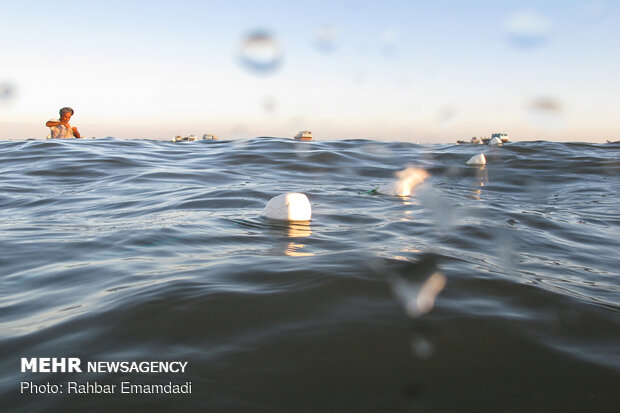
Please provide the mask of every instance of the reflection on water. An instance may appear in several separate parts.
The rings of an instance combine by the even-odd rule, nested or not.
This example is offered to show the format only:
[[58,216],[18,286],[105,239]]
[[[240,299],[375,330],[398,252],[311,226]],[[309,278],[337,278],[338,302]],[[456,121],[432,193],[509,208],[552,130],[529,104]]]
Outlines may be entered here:
[[305,252],[299,251],[305,247],[305,244],[300,244],[292,242],[290,242],[287,246],[285,250],[285,255],[298,257],[303,256],[312,256],[316,254],[309,252]]
[[[298,221],[289,223],[288,224],[288,237],[292,238],[296,238],[309,237],[312,233],[310,225],[310,221],[305,222],[303,221]],[[305,256],[313,256],[314,254],[310,252],[306,252],[300,251],[307,245],[298,243],[292,241],[287,244],[285,251],[285,255],[298,257]]]
[[478,188],[474,189],[473,192],[472,198],[478,200],[478,201],[482,200],[481,195],[482,197],[482,191],[485,186],[489,184],[488,171],[485,166],[481,166],[476,169],[476,173]]
[[288,228],[288,237],[294,238],[299,237],[309,237],[312,233],[310,223],[310,221],[297,221],[293,223],[287,223],[288,225],[287,230]]

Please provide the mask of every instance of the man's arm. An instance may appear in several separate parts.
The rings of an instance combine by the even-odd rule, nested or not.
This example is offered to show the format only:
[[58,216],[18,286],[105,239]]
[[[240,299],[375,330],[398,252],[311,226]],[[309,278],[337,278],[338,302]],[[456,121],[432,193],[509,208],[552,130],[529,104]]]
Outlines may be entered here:
[[70,127],[69,123],[60,121],[50,120],[46,122],[46,127],[53,127],[61,125],[63,125],[68,128],[70,128]]

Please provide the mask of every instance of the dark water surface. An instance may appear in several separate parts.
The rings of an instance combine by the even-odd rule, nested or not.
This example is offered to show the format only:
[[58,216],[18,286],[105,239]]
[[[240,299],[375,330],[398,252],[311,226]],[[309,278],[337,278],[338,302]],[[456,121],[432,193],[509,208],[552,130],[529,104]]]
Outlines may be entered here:
[[[0,142],[0,406],[2,411],[136,411],[291,412],[620,411],[620,145],[539,142],[511,143],[495,149],[485,146],[423,145],[366,141],[301,142],[270,138],[195,143],[108,140]],[[79,357],[85,369],[87,361],[187,361],[186,373],[21,373],[21,357]],[[192,394],[164,395],[109,394],[67,394],[67,382],[119,384],[123,381],[148,384],[192,382]],[[278,223],[259,217],[270,198],[291,190],[308,194],[314,211],[310,225]],[[427,170],[431,177],[408,198],[368,194],[410,164]],[[64,385],[62,394],[21,394],[21,382]],[[466,167],[465,160],[482,151],[487,155],[487,167]]]

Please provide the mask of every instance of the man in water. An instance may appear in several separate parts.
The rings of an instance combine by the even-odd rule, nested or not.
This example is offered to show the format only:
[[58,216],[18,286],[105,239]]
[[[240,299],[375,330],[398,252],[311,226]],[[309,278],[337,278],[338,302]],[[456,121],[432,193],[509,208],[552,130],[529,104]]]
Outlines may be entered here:
[[76,127],[70,127],[69,121],[74,113],[73,109],[69,107],[63,107],[60,111],[60,119],[52,119],[47,122],[46,126],[50,128],[51,132],[51,138],[58,138],[65,139],[74,137],[79,139],[81,136]]

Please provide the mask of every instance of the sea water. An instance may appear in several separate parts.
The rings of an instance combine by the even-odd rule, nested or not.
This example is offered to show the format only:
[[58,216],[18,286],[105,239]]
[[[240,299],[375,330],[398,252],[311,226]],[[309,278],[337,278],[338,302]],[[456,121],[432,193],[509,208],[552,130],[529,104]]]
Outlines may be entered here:
[[[3,411],[232,411],[245,412],[620,411],[620,144],[517,142],[494,148],[482,145],[423,145],[363,140],[301,142],[272,138],[177,143],[106,138],[93,140],[0,142],[0,402]],[[271,197],[288,192],[304,192],[312,204],[312,222],[294,223],[270,221],[259,215]],[[398,179],[398,172],[414,167],[429,175],[408,197],[381,195],[372,190]],[[146,389],[191,389],[163,394],[121,393],[124,383]],[[80,361],[81,371],[52,371],[53,358]],[[186,362],[183,371],[119,368],[125,366],[178,366]],[[23,371],[22,360],[48,365],[42,372]],[[486,166],[469,166],[464,163],[475,154],[485,153]]]

